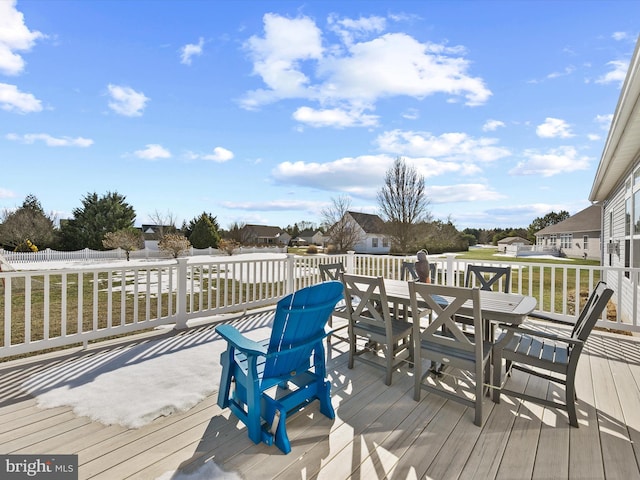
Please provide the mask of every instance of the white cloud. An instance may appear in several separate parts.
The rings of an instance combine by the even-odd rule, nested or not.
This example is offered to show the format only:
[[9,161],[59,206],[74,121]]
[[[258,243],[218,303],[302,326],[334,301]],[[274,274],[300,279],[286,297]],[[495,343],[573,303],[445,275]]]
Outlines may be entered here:
[[30,93],[25,93],[18,90],[17,86],[4,83],[0,83],[0,108],[3,110],[23,114],[42,111],[41,101]]
[[597,115],[595,119],[595,121],[599,124],[602,129],[608,131],[610,127],[611,123],[613,119],[613,114],[607,114],[605,115]]
[[408,108],[402,115],[402,117],[411,120],[415,120],[419,118],[420,117],[420,113],[417,109],[413,108]]
[[428,193],[431,203],[435,204],[461,202],[475,202],[500,200],[506,198],[505,195],[501,194],[484,184],[456,184],[458,185],[439,186],[433,185],[428,187]]
[[30,31],[24,22],[24,15],[16,9],[16,0],[4,0],[0,2],[0,73],[7,75],[19,75],[24,69],[25,63],[22,57],[15,52],[27,52],[32,48],[37,40],[44,37],[43,33],[36,31]]
[[558,72],[553,72],[547,75],[547,79],[552,79],[570,75],[572,73],[575,71],[575,67],[571,65],[567,67],[562,71]]
[[321,33],[312,20],[305,17],[294,19],[289,19],[270,13],[263,16],[265,37],[252,36],[245,44],[254,62],[253,69],[254,73],[260,76],[267,86],[269,90],[256,90],[247,94],[242,104],[246,108],[254,108],[266,103],[284,98],[304,97],[306,87],[309,82],[308,77],[300,71],[298,63],[305,60],[321,58],[323,49],[322,44]]
[[197,160],[199,159],[212,161],[221,163],[226,162],[234,158],[234,153],[231,151],[222,147],[215,147],[212,154],[199,154],[192,152],[187,153],[188,158],[192,160]]
[[[355,157],[346,157],[323,163],[298,161],[294,162],[281,162],[272,172],[272,176],[275,181],[280,183],[344,193],[365,198],[374,199],[378,190],[383,183],[385,174],[392,165],[396,157],[389,155],[381,154],[379,155],[366,155]],[[476,166],[447,161],[442,161],[431,158],[404,158],[407,162],[426,178],[455,173],[462,174],[478,174]]]
[[611,37],[615,40],[618,41],[626,40],[627,39],[631,38],[631,34],[630,36],[627,32],[614,32]]
[[[358,38],[379,33],[384,27],[383,22],[372,17],[355,20],[332,20],[331,28],[349,32],[348,39],[342,35],[342,43],[323,45],[323,33],[308,16],[291,19],[268,13],[264,18],[264,35],[251,37],[245,44],[253,62],[253,72],[260,77],[267,87],[247,92],[242,101],[242,107],[250,109],[283,99],[305,99],[319,102],[323,109],[338,106],[343,110],[360,110],[373,109],[376,101],[382,98],[404,95],[420,99],[438,93],[443,93],[455,100],[463,96],[467,105],[475,106],[485,103],[491,94],[482,79],[468,75],[469,63],[463,56],[464,48],[419,42],[408,34],[388,33],[366,41]],[[358,40],[351,41],[357,31]]]
[[293,114],[293,118],[298,121],[309,125],[313,127],[325,127],[329,126],[338,128],[358,126],[376,126],[379,116],[365,114],[361,111],[349,110],[349,111],[337,108],[333,109],[321,109],[317,110],[310,107],[303,106],[297,109]]
[[372,33],[379,33],[385,30],[386,26],[386,18],[378,16],[362,17],[357,19],[345,18],[338,18],[335,14],[328,17],[329,28],[339,35],[344,44],[349,45],[353,43],[354,39],[358,38],[362,38]]
[[490,119],[485,122],[485,123],[482,128],[483,131],[494,131],[498,128],[501,127],[505,127],[505,123],[501,121],[497,120]]
[[417,157],[433,157],[465,162],[491,162],[510,155],[511,153],[508,149],[496,146],[497,140],[492,138],[474,138],[464,133],[445,133],[439,136],[435,136],[428,132],[421,132],[393,130],[385,132],[378,136],[375,142],[382,151],[398,155],[405,155]]
[[16,197],[15,193],[7,189],[1,188],[0,189],[0,199],[5,198],[12,198]]
[[571,131],[570,126],[564,120],[550,117],[547,117],[544,123],[540,124],[536,129],[537,135],[542,138],[568,138],[574,136]]
[[280,211],[299,210],[318,211],[326,205],[320,204],[316,201],[312,201],[289,199],[284,200],[275,200],[255,202],[251,201],[241,202],[224,201],[219,204],[227,209],[242,210],[265,211]]
[[54,147],[78,147],[85,148],[91,146],[94,142],[93,140],[81,137],[74,138],[65,136],[63,137],[54,137],[48,134],[41,133],[37,134],[29,134],[19,135],[11,133],[6,135],[6,138],[10,140],[17,141],[27,144],[32,144],[38,141],[44,142],[47,146]]
[[540,175],[548,177],[562,173],[568,173],[580,170],[585,170],[589,168],[590,158],[586,156],[579,156],[577,151],[574,147],[568,146],[563,146],[543,153],[533,150],[526,150],[523,154],[525,160],[521,161],[509,173],[513,175]]
[[587,134],[587,138],[592,141],[597,141],[601,139],[601,136],[597,134]]
[[181,48],[181,64],[191,65],[192,61],[192,57],[202,55],[204,43],[204,39],[200,36],[198,44],[188,44]]
[[627,61],[614,60],[607,63],[607,65],[611,67],[610,71],[596,79],[595,82],[601,84],[606,84],[618,82],[621,86],[626,76],[629,64]]
[[158,144],[147,144],[145,149],[135,151],[134,154],[136,157],[147,160],[154,160],[164,158],[170,158],[171,156],[170,151]]
[[146,104],[150,100],[142,92],[138,92],[129,87],[110,84],[109,83],[108,88],[111,99],[109,106],[112,110],[121,115],[133,117],[137,116],[141,116]]

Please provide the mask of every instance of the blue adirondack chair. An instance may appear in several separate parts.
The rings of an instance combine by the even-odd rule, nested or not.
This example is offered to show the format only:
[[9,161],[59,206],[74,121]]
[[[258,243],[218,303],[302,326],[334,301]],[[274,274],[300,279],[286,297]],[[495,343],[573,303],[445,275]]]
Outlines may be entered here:
[[343,284],[338,281],[328,281],[296,291],[280,300],[277,305],[273,322],[271,337],[263,342],[256,342],[245,337],[231,325],[216,326],[216,331],[228,342],[226,351],[221,354],[222,373],[217,404],[222,408],[228,408],[248,427],[248,437],[256,443],[262,441],[269,445],[275,444],[285,453],[289,453],[291,448],[286,429],[286,418],[316,399],[320,401],[320,412],[333,420],[335,415],[330,399],[330,382],[326,380],[325,350],[323,340],[326,336],[325,326],[337,302],[343,298]]

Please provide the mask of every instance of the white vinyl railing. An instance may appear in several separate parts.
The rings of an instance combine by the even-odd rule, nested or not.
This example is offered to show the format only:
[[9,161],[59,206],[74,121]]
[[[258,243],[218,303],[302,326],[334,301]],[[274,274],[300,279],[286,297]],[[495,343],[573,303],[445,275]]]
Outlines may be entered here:
[[[233,312],[239,312],[275,303],[287,293],[320,282],[319,264],[341,261],[348,272],[400,279],[403,257],[380,255],[358,255],[350,254],[329,256],[259,255],[254,258],[218,257],[200,257],[160,260],[137,263],[118,262],[112,266],[87,266],[52,270],[23,270],[0,272],[0,358],[74,344],[83,344],[103,338],[174,323],[177,328],[185,328],[189,320]],[[615,288],[614,301],[617,305],[631,305],[631,313],[625,316],[620,308],[608,320],[605,314],[598,326],[640,332],[637,312],[638,296],[636,287],[640,279],[640,269],[620,269],[564,264],[497,262],[473,262],[455,259],[455,255],[431,256],[430,261],[436,264],[436,282],[462,286],[467,264],[508,265],[512,268],[510,292],[535,296],[538,301],[538,312],[570,320],[575,319],[588,293],[602,277]]]
[[[86,248],[81,250],[71,251],[60,251],[49,249],[42,250],[37,252],[16,252],[4,250],[0,247],[0,259],[4,258],[8,263],[29,263],[61,261],[98,260],[121,259],[126,259],[126,252],[120,248],[111,250],[94,250]],[[161,259],[171,258],[171,255],[158,249],[144,248],[145,249],[130,251],[130,259],[152,259],[156,258]],[[259,247],[255,246],[251,247],[241,246],[234,250],[234,254],[261,253],[286,253],[286,247],[275,247],[269,246]],[[224,251],[210,247],[203,249],[198,249],[191,247],[184,254],[184,256],[223,255],[227,255]]]

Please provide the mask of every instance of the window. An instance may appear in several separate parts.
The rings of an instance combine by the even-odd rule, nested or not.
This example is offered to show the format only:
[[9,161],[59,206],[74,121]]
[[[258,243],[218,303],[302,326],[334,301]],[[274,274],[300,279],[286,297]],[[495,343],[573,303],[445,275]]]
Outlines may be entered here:
[[372,238],[372,246],[373,248],[377,248],[378,246],[378,238]]
[[389,247],[389,242],[387,237],[384,237],[382,242],[382,246],[386,248]]
[[582,248],[586,251],[588,248],[588,243],[589,237],[586,235],[584,235],[583,238],[583,244]]
[[560,248],[565,249],[570,249],[572,246],[572,234],[561,234],[560,237]]
[[549,242],[550,246],[555,247],[556,245],[556,236],[555,234],[551,234],[549,238]]
[[631,234],[631,199],[630,197],[626,200],[625,205],[625,236],[627,236]]

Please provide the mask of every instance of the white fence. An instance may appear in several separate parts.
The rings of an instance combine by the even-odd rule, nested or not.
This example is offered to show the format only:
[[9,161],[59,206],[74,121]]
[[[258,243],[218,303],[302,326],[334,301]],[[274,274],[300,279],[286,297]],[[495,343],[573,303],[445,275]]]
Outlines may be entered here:
[[[59,251],[48,249],[36,252],[13,252],[0,249],[0,258],[4,258],[8,263],[30,263],[52,261],[64,261],[126,259],[126,252],[121,249],[99,251],[86,248],[86,249],[75,251]],[[172,258],[169,254],[158,250],[145,248],[140,250],[130,251],[130,258],[135,259]],[[286,253],[286,247],[240,247],[234,250],[233,254],[258,253]],[[224,255],[228,255],[225,251],[209,247],[205,249],[196,249],[192,247],[181,256]]]
[[[90,265],[67,269],[0,272],[0,358],[72,344],[82,344],[102,338],[166,324],[175,324],[177,328],[184,328],[189,320],[245,310],[275,303],[286,294],[320,281],[319,264],[341,261],[349,272],[400,279],[403,257],[368,255],[300,256],[277,254],[246,259],[224,256],[203,259],[198,257],[160,260],[128,265],[122,261],[116,266],[95,268]],[[487,265],[510,265],[512,269],[510,291],[537,297],[538,311],[572,320],[584,302],[575,291],[591,291],[600,278],[607,276],[617,285],[632,282],[635,287],[640,279],[640,269],[627,270],[578,265],[504,262],[480,262]],[[436,266],[436,282],[462,286],[468,261],[456,260],[453,255],[429,258]],[[619,309],[613,320],[602,319],[598,326],[623,330],[640,331],[635,308],[626,318]],[[621,290],[617,290],[613,298],[619,306],[625,299]],[[631,302],[638,303],[637,293],[632,293]]]

